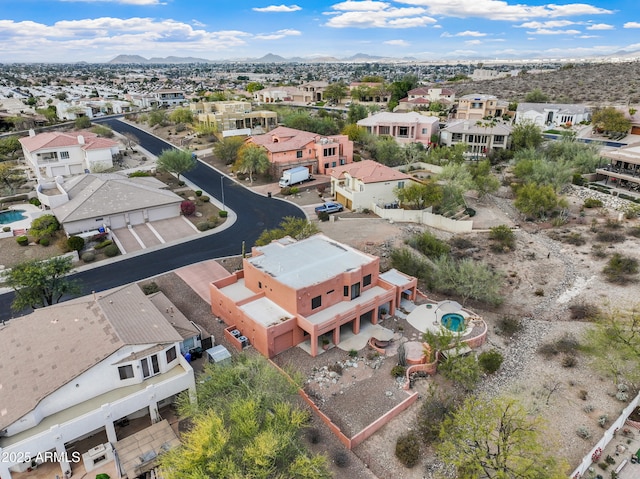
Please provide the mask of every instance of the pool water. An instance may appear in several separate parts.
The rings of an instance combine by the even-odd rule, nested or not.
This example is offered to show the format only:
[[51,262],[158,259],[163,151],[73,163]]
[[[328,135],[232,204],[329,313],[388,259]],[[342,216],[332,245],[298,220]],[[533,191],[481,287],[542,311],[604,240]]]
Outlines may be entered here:
[[0,224],[7,224],[22,220],[28,217],[23,214],[26,210],[9,210],[0,212]]
[[451,331],[456,332],[461,332],[465,331],[465,321],[463,316],[459,314],[455,313],[449,313],[442,316],[441,321],[442,325]]

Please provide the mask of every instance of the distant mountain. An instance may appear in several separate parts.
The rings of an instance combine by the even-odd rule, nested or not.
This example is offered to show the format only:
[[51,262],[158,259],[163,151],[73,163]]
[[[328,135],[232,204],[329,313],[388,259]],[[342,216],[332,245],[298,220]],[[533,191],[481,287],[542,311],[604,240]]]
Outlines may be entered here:
[[158,64],[169,63],[173,64],[182,63],[212,63],[211,60],[194,57],[185,57],[167,56],[169,57],[162,58],[154,57],[149,59],[147,63],[154,63]]
[[358,53],[349,57],[345,58],[341,61],[355,61],[353,62],[362,61],[378,61],[385,58],[380,56],[375,56],[363,53]]
[[106,63],[113,64],[120,64],[141,63],[147,63],[148,61],[147,59],[141,56],[137,55],[118,55],[118,56]]
[[285,59],[285,58],[278,55],[272,54],[270,53],[260,58],[253,60],[252,61],[256,63],[285,63],[293,61],[291,60]]

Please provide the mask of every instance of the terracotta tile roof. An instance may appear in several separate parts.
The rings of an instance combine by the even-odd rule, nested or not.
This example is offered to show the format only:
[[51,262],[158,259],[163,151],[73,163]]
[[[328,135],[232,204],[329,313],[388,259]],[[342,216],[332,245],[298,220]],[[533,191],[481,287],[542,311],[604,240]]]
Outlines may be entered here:
[[264,147],[270,152],[274,152],[290,151],[302,149],[310,143],[315,141],[321,137],[314,133],[283,127],[278,127],[265,134],[251,137],[248,141]]
[[103,293],[95,298],[88,296],[45,308],[37,309],[29,315],[12,320],[0,328],[0,429],[4,429],[34,409],[43,399],[108,357],[125,345],[158,344],[168,344],[179,341],[181,337],[146,297],[136,284]]
[[[74,132],[47,132],[18,139],[27,151],[34,152],[43,149],[51,149],[68,147],[81,146],[85,149],[103,149],[115,147],[119,144],[116,141],[99,137],[95,133],[85,130]],[[79,142],[79,135],[84,139],[84,146]]]
[[331,169],[330,175],[335,178],[343,178],[346,174],[365,183],[373,183],[400,180],[412,180],[411,176],[381,164],[373,160],[363,160],[365,161],[356,162]]

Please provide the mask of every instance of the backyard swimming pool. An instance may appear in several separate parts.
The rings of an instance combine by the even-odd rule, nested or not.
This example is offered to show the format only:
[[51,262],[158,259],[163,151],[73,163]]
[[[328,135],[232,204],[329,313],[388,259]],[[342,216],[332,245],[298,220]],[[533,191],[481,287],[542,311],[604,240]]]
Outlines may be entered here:
[[441,321],[442,325],[451,331],[456,332],[464,332],[466,327],[464,318],[462,315],[455,313],[450,313],[442,315]]
[[26,210],[8,210],[6,211],[0,212],[0,224],[8,224],[28,218],[23,214]]

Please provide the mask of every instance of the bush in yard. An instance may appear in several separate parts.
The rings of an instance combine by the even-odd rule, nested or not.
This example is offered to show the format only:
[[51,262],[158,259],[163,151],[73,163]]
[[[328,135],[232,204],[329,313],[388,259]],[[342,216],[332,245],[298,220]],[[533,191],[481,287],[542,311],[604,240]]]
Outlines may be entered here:
[[116,244],[110,244],[104,248],[104,254],[108,257],[114,257],[118,255],[119,254],[119,250]]
[[157,283],[153,281],[150,283],[146,284],[142,286],[142,289],[145,295],[148,295],[156,293],[160,291],[160,289]]
[[16,237],[16,242],[21,246],[27,246],[29,243],[28,237],[25,235],[20,236]]
[[206,231],[210,229],[210,225],[208,221],[204,221],[202,222],[198,222],[196,226],[199,231]]
[[81,251],[84,246],[85,242],[84,238],[77,236],[72,236],[67,239],[67,245],[70,250]]
[[491,250],[498,253],[503,252],[507,252],[513,250],[515,246],[515,235],[511,228],[506,225],[501,225],[490,228],[489,238],[492,240]]
[[91,252],[85,252],[81,257],[82,261],[86,263],[93,262],[95,259],[95,254]]
[[398,438],[396,443],[395,454],[398,459],[405,467],[410,468],[414,467],[419,462],[420,452],[419,439],[416,433],[410,432]]
[[197,197],[201,197],[203,193],[201,190],[197,190],[196,189],[195,194]]
[[184,216],[190,216],[194,214],[196,210],[196,205],[192,201],[186,200],[182,201],[180,206],[181,212]]
[[500,367],[504,359],[501,353],[495,349],[491,349],[491,350],[483,352],[479,355],[478,360],[480,366],[484,372],[488,374],[492,374],[496,372]]
[[611,258],[603,270],[607,280],[612,283],[619,284],[626,284],[634,280],[632,277],[638,273],[638,262],[635,258],[623,256],[619,253],[615,253]]
[[322,212],[318,212],[318,218],[320,221],[325,222],[329,220],[329,213],[328,213],[325,211],[320,211]]
[[39,199],[35,197],[29,200],[29,203],[35,206],[41,206],[41,203]]
[[205,195],[206,196],[201,196],[200,199],[202,202],[206,203],[210,201],[210,197]]
[[222,211],[219,211],[219,216],[222,218],[226,218],[228,216],[228,212],[224,210],[220,210]]
[[4,226],[2,230],[3,232],[7,232],[11,231],[11,227],[7,226]]
[[599,208],[603,206],[603,204],[601,200],[594,198],[586,198],[584,202],[584,207],[587,208]]
[[406,368],[405,367],[400,365],[397,365],[393,367],[391,371],[391,375],[394,377],[402,377],[404,376],[406,372]]
[[50,245],[50,241],[48,237],[44,237],[40,239],[38,243],[42,246],[46,247]]
[[151,176],[150,172],[146,171],[136,171],[129,174],[128,177],[132,178],[139,177],[147,177]]
[[102,249],[112,244],[114,242],[111,240],[105,240],[101,242],[94,246],[94,249]]
[[29,231],[30,235],[37,239],[45,237],[49,237],[53,235],[59,228],[59,223],[57,219],[52,214],[47,214],[33,220],[31,227]]
[[107,237],[108,233],[104,232],[102,233],[98,233],[90,237],[89,240],[91,242],[98,242],[105,241],[103,240]]
[[291,187],[283,187],[282,189],[281,187],[281,192],[280,192],[283,196],[287,196],[292,194]]

